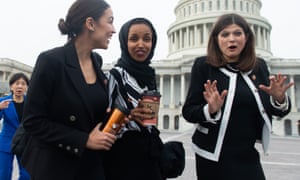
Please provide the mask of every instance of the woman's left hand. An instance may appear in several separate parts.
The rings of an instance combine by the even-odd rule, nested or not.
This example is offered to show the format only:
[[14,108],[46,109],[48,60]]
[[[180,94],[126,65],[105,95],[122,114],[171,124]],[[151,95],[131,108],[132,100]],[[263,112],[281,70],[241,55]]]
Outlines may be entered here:
[[280,103],[284,103],[285,99],[285,94],[288,89],[295,84],[293,83],[295,82],[285,83],[287,77],[279,73],[275,76],[271,76],[269,77],[270,83],[270,85],[268,86],[263,85],[259,85],[259,88],[267,93],[271,96],[272,96],[274,100]]
[[143,125],[143,119],[150,119],[154,118],[154,116],[152,110],[146,107],[142,106],[142,105],[140,102],[139,105],[135,108],[131,110],[129,117],[129,119],[132,119],[142,125]]

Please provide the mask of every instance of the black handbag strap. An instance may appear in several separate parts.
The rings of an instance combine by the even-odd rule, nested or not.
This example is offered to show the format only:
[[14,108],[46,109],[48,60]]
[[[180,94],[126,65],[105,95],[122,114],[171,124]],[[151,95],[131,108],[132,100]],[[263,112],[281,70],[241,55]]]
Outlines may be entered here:
[[133,109],[134,108],[132,104],[129,100],[129,96],[128,96],[126,88],[122,81],[121,75],[120,75],[119,71],[113,68],[110,70],[111,76],[112,74],[118,83],[118,85],[119,91],[122,97],[126,103],[126,104],[129,109]]

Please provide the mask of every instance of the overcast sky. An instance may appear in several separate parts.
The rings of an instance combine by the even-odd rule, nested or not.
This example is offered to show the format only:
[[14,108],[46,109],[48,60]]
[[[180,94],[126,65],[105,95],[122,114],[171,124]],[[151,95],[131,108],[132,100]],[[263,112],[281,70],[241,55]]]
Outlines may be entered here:
[[[65,18],[68,9],[74,0],[0,0],[0,58],[10,58],[24,63],[28,65],[34,66],[37,57],[40,52],[54,47],[63,45],[66,41],[66,36],[62,36],[58,30],[57,25],[59,18]],[[300,17],[299,9],[300,5],[300,0],[287,0],[283,1],[271,0],[261,0],[263,5],[261,15],[268,19],[272,25],[271,38],[271,49],[274,56],[288,58],[300,58],[300,25],[299,21]],[[180,0],[107,0],[111,6],[115,17],[114,24],[118,33],[118,31],[122,23],[133,17],[141,16],[146,17],[152,21],[158,32],[158,44],[154,58],[157,60],[166,58],[168,51],[167,29],[175,20],[174,8]],[[117,33],[115,33],[111,42],[107,50],[101,50],[100,53],[103,57],[105,64],[114,61],[118,58],[120,53]]]

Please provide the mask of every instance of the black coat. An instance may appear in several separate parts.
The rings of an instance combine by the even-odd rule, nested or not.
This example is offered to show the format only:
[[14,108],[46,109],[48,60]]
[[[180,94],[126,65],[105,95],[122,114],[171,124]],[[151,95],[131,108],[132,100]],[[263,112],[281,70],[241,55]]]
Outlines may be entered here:
[[[231,107],[234,96],[237,73],[241,73],[256,100],[257,106],[261,115],[257,117],[263,124],[262,135],[256,140],[262,140],[263,147],[266,153],[268,146],[271,129],[271,121],[273,115],[282,117],[290,112],[291,106],[288,98],[287,109],[280,109],[276,108],[271,104],[270,97],[268,94],[258,88],[260,84],[269,85],[269,73],[267,65],[263,59],[258,59],[257,66],[250,71],[245,73],[235,72],[225,67],[219,69],[208,64],[205,57],[200,57],[195,60],[192,70],[190,85],[186,100],[183,107],[182,112],[183,117],[189,122],[196,124],[197,127],[192,138],[193,143],[193,147],[196,153],[211,160],[218,161],[220,151],[225,133],[231,133],[226,131],[231,112],[232,111]],[[212,81],[217,80],[217,88],[220,93],[226,88],[228,91],[224,104],[221,110],[222,113],[216,124],[209,122],[208,116],[204,108],[207,104],[207,103],[203,96],[204,88],[204,84],[208,79]],[[242,119],[244,114],[239,114]]]
[[[29,172],[33,179],[65,180],[78,179],[100,180],[104,179],[102,169],[102,152],[87,150],[86,143],[90,132],[98,123],[104,119],[105,114],[105,110],[108,104],[108,100],[106,87],[107,81],[101,69],[102,63],[101,57],[95,53],[92,53],[94,67],[101,85],[101,89],[99,89],[99,95],[103,101],[102,107],[98,107],[103,115],[101,118],[95,120],[94,115],[91,111],[95,107],[90,107],[85,89],[86,82],[81,71],[76,51],[74,44],[71,42],[62,47],[55,48],[40,54],[35,65],[28,91],[27,100],[24,109],[24,127],[32,136],[27,148],[22,157],[22,163]],[[80,177],[77,173],[86,174],[86,178]]]

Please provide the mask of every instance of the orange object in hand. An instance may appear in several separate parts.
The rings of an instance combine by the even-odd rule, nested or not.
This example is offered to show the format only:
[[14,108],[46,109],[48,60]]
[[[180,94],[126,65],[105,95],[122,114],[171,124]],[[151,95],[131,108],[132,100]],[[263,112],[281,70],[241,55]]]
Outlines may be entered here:
[[129,114],[127,109],[118,107],[114,109],[108,121],[103,130],[103,132],[107,132],[113,134],[117,134],[122,127],[122,124],[125,123],[125,117]]

